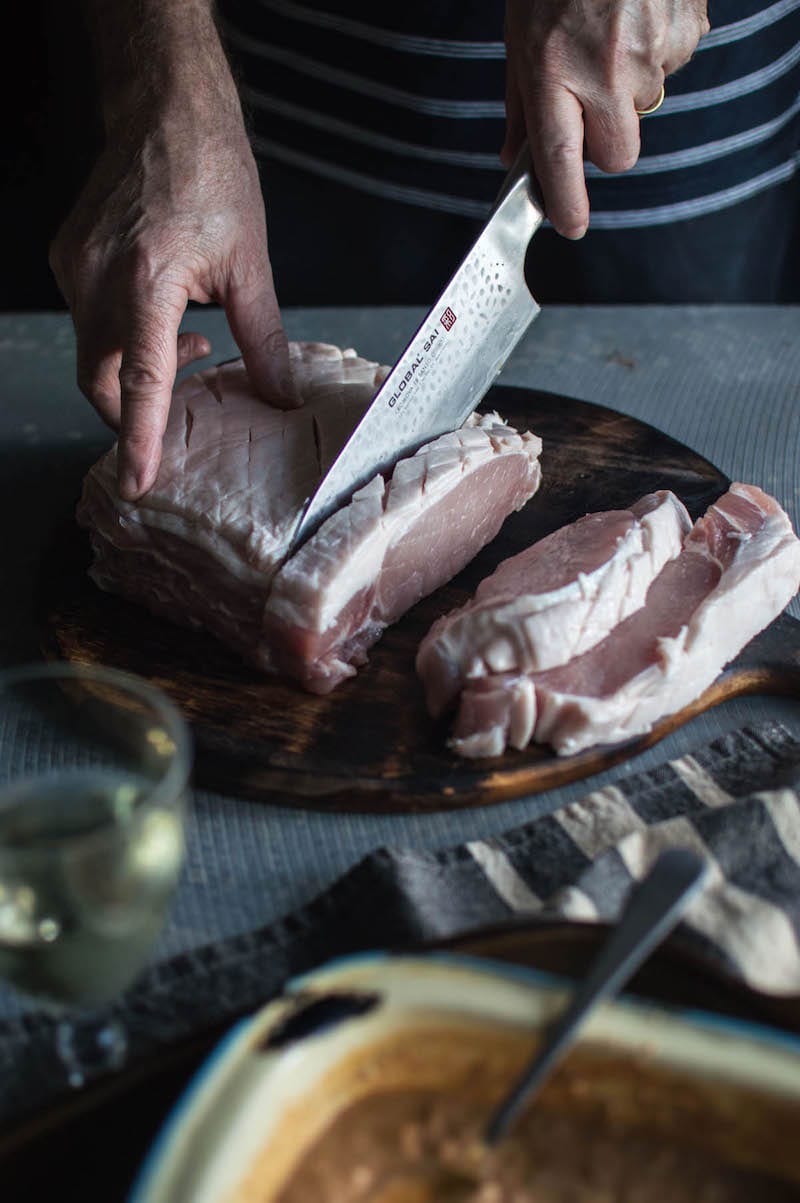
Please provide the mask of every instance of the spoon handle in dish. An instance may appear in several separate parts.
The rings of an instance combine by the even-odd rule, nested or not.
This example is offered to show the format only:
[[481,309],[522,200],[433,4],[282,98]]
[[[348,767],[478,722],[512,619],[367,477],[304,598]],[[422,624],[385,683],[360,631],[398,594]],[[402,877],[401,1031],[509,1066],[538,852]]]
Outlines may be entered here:
[[707,873],[706,861],[689,850],[673,849],[661,854],[645,878],[632,890],[620,919],[592,964],[586,977],[578,986],[568,1006],[549,1031],[538,1054],[492,1117],[486,1131],[486,1143],[493,1144],[502,1137],[524,1103],[543,1080],[555,1062],[570,1045],[578,1028],[593,1007],[620,990],[651,952],[676,925],[689,902],[701,888]]

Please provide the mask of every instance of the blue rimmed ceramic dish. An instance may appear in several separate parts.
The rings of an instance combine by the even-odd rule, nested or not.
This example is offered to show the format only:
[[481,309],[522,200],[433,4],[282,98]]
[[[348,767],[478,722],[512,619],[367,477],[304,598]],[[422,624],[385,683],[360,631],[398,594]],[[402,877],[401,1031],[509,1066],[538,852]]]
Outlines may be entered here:
[[[535,970],[457,954],[439,953],[414,956],[371,954],[338,960],[290,983],[283,995],[231,1031],[196,1075],[153,1146],[128,1200],[133,1203],[272,1203],[321,1134],[347,1106],[372,1090],[404,1089],[424,1078],[426,1088],[445,1091],[457,1088],[460,1052],[499,1042],[517,1040],[522,1061],[565,1000],[569,987],[564,981]],[[627,997],[599,1008],[586,1025],[573,1055],[600,1058],[582,1086],[584,1098],[599,1091],[592,1105],[609,1107],[608,1083],[615,1099],[624,1094],[622,1082],[648,1079],[638,1098],[652,1099],[654,1117],[686,1109],[695,1092],[704,1109],[702,1133],[725,1132],[725,1146],[743,1165],[792,1182],[800,1200],[800,1150],[795,1139],[781,1140],[781,1123],[793,1126],[800,1115],[800,1039],[762,1026],[697,1011],[679,1010]],[[664,1083],[681,1084],[680,1107],[673,1107]]]

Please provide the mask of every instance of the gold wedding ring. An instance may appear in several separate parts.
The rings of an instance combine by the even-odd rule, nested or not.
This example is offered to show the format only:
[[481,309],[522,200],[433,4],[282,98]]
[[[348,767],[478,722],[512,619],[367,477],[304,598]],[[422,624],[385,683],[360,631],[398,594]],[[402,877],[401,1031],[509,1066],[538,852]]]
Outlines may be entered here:
[[645,117],[654,113],[661,107],[665,98],[665,85],[662,83],[659,95],[654,104],[647,108],[635,110],[639,117]]

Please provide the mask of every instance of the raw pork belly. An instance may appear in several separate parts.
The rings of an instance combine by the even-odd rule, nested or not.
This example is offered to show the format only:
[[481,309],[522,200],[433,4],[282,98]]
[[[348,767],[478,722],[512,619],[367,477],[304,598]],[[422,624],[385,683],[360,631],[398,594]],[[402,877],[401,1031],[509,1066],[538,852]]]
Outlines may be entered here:
[[451,745],[464,756],[498,755],[508,745],[521,749],[531,741],[550,744],[563,756],[596,744],[620,741],[648,731],[657,720],[686,706],[711,685],[727,663],[790,602],[800,587],[800,544],[782,507],[755,486],[736,484],[693,526],[678,557],[668,562],[651,586],[644,606],[618,625],[601,643],[564,665],[541,673],[501,673],[469,682],[462,692]]
[[467,681],[497,673],[534,672],[563,664],[600,642],[624,618],[643,605],[648,588],[668,559],[677,555],[692,523],[684,506],[671,491],[648,494],[629,509],[590,514],[540,540],[526,550],[504,561],[493,574],[481,582],[471,602],[436,621],[420,647],[415,665],[424,684],[429,712],[437,717],[454,701]]
[[290,344],[293,368],[305,405],[294,411],[275,410],[252,395],[241,360],[195,374],[176,388],[164,439],[162,464],[153,487],[136,503],[121,502],[116,489],[116,452],[114,448],[89,470],[78,509],[78,521],[90,530],[94,553],[91,575],[100,587],[123,595],[174,621],[207,629],[261,669],[291,673],[311,690],[325,693],[364,662],[366,649],[410,606],[458,572],[496,533],[507,515],[524,504],[538,488],[540,439],[507,427],[497,415],[471,416],[463,429],[436,440],[396,466],[389,482],[378,476],[326,522],[293,559],[283,564],[303,506],[370,402],[388,369],[330,345]]
[[379,476],[354,495],[351,504],[333,515],[276,576],[264,613],[264,630],[269,644],[269,663],[300,678],[309,689],[325,693],[366,659],[365,653],[387,627],[424,596],[452,578],[497,534],[506,516],[523,505],[538,488],[540,440],[529,433],[522,435],[504,424],[498,415],[472,415],[458,432],[442,436],[396,466],[388,483]]

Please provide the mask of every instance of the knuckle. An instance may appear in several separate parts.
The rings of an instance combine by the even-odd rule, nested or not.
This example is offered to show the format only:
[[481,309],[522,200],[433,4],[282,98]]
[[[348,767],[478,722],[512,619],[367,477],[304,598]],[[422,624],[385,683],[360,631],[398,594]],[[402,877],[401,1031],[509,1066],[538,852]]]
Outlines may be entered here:
[[539,45],[530,45],[527,49],[526,61],[529,74],[534,78],[538,76],[544,79],[561,79],[568,65],[568,60],[560,40],[552,36],[544,37]]
[[152,363],[140,362],[134,362],[122,365],[119,375],[121,390],[125,396],[138,398],[145,401],[149,399],[155,400],[162,394],[165,387],[165,373]]
[[135,247],[131,248],[127,255],[126,269],[130,288],[133,293],[151,293],[158,284],[163,272],[165,264],[171,258],[163,253],[161,248],[147,243],[138,243]]
[[553,223],[562,233],[576,231],[584,229],[588,220],[586,206],[578,201],[565,197],[553,200],[551,219]]
[[231,248],[228,254],[228,268],[230,279],[239,286],[251,286],[263,280],[264,276],[270,269],[266,240],[257,236],[241,237]]
[[576,137],[565,136],[545,143],[541,146],[541,151],[544,158],[551,167],[556,169],[573,164],[578,159],[582,158],[582,146]]
[[632,69],[632,63],[638,58],[650,68],[662,55],[661,39],[656,35],[637,53],[633,51],[628,41],[618,33],[600,52],[599,75],[607,91],[612,93],[624,87],[624,83]]
[[50,265],[57,282],[68,301],[72,303],[73,299],[89,296],[95,291],[102,268],[101,256],[98,249],[88,244],[74,245],[70,240],[58,239],[50,246],[49,257]]
[[263,345],[266,352],[271,355],[275,355],[286,351],[287,341],[285,333],[281,325],[266,329],[263,336]]
[[77,375],[78,387],[93,407],[103,419],[113,426],[117,426],[119,415],[119,389],[115,381],[89,370],[79,369]]
[[565,230],[572,231],[579,231],[584,229],[587,223],[588,219],[587,215],[583,208],[578,206],[572,206],[565,208],[561,216],[561,225]]
[[600,148],[593,153],[592,160],[599,169],[610,174],[617,174],[625,172],[635,166],[639,156],[639,148],[618,142],[615,144],[610,138],[607,142],[601,143]]
[[609,174],[620,174],[628,171],[634,167],[638,159],[638,154],[632,153],[620,152],[608,155],[602,163],[597,165],[603,171]]
[[107,410],[117,406],[119,399],[119,390],[110,383],[106,381],[95,379],[91,385],[91,393],[89,398],[95,406],[103,410]]
[[90,402],[97,408],[103,410],[113,407],[117,402],[119,397],[118,390],[108,379],[99,375],[94,370],[79,369],[77,376],[78,386]]
[[240,258],[232,264],[230,276],[231,286],[236,292],[244,303],[255,302],[268,291],[268,283],[270,270],[268,261],[260,256],[255,255],[251,257]]
[[696,13],[694,22],[679,29],[671,43],[666,46],[662,59],[658,66],[662,66],[666,74],[670,74],[688,63],[693,56],[702,37],[710,32],[711,26],[706,12]]
[[147,461],[150,452],[153,448],[155,443],[155,436],[149,425],[144,428],[129,424],[125,428],[124,438],[127,458],[136,463],[143,464]]
[[668,58],[666,56],[663,64],[664,75],[669,75],[678,70],[689,62],[693,56],[697,44],[693,42],[691,45],[685,44],[675,48]]
[[177,342],[177,348],[179,353],[188,354],[193,352],[197,349],[202,346],[202,339],[200,335],[190,331],[186,331],[178,333]]
[[140,238],[125,251],[119,266],[120,273],[131,300],[144,297],[162,307],[168,306],[173,296],[182,287],[177,282],[190,277],[193,273],[183,249],[174,242],[166,238],[150,235]]

